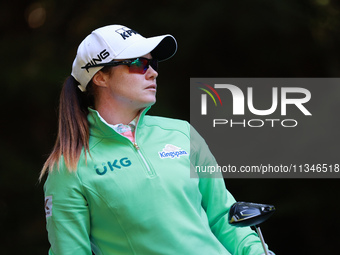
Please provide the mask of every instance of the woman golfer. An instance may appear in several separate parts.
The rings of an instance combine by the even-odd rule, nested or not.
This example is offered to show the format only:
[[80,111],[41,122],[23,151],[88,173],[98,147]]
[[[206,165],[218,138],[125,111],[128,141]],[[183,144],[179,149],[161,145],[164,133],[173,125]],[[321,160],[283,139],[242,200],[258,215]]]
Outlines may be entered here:
[[135,31],[120,25],[111,25],[95,30],[83,40],[79,47],[73,64],[71,76],[65,81],[60,98],[58,136],[53,150],[43,168],[40,178],[48,171],[48,176],[44,188],[48,236],[51,247],[48,254],[72,255],[93,254],[111,255],[116,254],[133,254],[150,255],[157,254],[210,255],[233,254],[263,254],[259,237],[249,228],[236,228],[229,225],[227,221],[229,208],[235,201],[231,194],[225,189],[223,178],[206,178],[194,175],[190,169],[196,166],[207,166],[216,165],[215,160],[202,138],[185,121],[145,115],[156,100],[158,63],[173,56],[177,49],[176,40],[170,35],[145,38]]

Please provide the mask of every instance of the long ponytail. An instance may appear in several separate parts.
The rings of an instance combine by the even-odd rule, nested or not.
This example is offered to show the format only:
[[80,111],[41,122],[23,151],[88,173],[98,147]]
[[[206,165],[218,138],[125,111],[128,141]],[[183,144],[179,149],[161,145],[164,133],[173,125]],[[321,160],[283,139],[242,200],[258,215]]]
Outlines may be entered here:
[[71,172],[76,170],[82,149],[84,148],[85,158],[86,160],[86,152],[89,152],[89,127],[87,119],[88,112],[88,108],[91,104],[91,97],[88,92],[83,93],[78,88],[78,83],[71,75],[65,81],[60,95],[59,110],[59,118],[58,135],[53,149],[50,155],[44,164],[39,178],[40,182],[42,178],[47,171],[52,171],[57,164],[59,169],[59,161],[61,156],[63,156],[66,167]]

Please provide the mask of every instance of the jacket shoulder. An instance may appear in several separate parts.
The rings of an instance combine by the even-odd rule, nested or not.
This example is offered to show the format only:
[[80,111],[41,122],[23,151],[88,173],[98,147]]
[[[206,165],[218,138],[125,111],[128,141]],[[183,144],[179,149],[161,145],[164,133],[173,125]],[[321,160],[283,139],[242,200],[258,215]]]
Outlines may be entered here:
[[144,125],[149,126],[157,126],[163,129],[169,129],[176,130],[184,132],[189,132],[190,128],[190,124],[187,121],[183,120],[165,117],[155,116],[146,115],[144,118]]

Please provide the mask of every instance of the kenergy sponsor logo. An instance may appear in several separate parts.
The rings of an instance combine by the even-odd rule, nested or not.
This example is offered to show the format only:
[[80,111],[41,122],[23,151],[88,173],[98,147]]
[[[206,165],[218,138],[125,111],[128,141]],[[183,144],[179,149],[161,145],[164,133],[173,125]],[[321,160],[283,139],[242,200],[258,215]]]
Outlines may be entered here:
[[188,153],[180,148],[176,146],[169,144],[167,144],[164,149],[160,152],[158,152],[159,155],[161,159],[168,158],[175,159],[173,158],[178,158],[185,155],[188,155]]
[[[259,116],[268,116],[272,114],[277,110],[280,100],[281,116],[287,116],[287,105],[294,105],[306,116],[311,116],[311,114],[304,105],[311,99],[311,94],[309,90],[299,87],[284,87],[280,88],[280,99],[278,96],[278,87],[272,87],[272,104],[270,108],[261,110],[254,107],[253,100],[253,87],[247,87],[247,106],[250,113]],[[227,125],[231,127],[258,127],[269,126],[273,127],[280,125],[283,127],[296,127],[299,122],[295,119],[277,119],[266,117],[268,118],[246,119],[224,119],[226,118],[213,119],[213,127],[220,125]],[[210,85],[199,82],[196,83],[202,84],[211,90],[219,100],[221,108],[223,106],[220,94],[226,92],[232,95],[232,112],[233,116],[245,115],[245,96],[242,90],[237,86],[230,84],[215,84],[214,88]],[[206,89],[199,87],[199,89],[205,92],[206,94],[201,94],[201,115],[203,116],[208,114],[207,94],[210,96],[216,106],[219,104],[217,104],[213,94]],[[299,98],[290,98],[289,94],[299,95]],[[220,95],[216,90],[219,89]]]

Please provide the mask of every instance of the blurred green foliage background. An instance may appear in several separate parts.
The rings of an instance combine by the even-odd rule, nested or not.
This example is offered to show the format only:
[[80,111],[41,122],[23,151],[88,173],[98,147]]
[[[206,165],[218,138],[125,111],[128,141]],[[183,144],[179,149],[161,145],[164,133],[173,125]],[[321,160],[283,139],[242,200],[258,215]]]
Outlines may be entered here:
[[[57,0],[23,1],[2,1],[0,5],[1,48],[2,92],[1,108],[0,183],[0,254],[46,254],[49,246],[45,226],[42,185],[37,181],[40,170],[56,139],[58,98],[63,80],[71,73],[71,66],[79,44],[93,29],[110,24],[123,24],[136,30],[146,37],[168,33],[174,35],[180,47],[174,58],[161,64],[158,81],[159,85],[157,103],[149,113],[189,120],[189,77],[340,77],[340,6],[339,2],[330,0],[279,0],[203,1],[199,0],[177,1],[139,1],[105,0],[97,1]],[[228,189],[240,200],[275,204],[278,211],[262,228],[265,239],[277,254],[338,254],[337,240],[339,223],[336,214],[340,207],[337,203],[340,193],[337,179],[311,180],[274,179],[270,180],[226,180]]]

